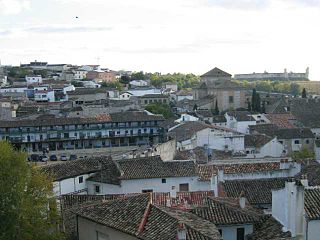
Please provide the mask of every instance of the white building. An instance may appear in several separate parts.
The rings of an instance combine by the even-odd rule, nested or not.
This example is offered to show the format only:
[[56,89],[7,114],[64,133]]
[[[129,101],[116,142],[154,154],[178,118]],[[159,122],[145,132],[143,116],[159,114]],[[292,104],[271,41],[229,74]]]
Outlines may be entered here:
[[42,76],[40,75],[27,75],[26,74],[25,79],[28,85],[29,84],[41,84],[42,82]]
[[0,87],[6,86],[7,84],[7,76],[1,75],[0,73]]
[[183,113],[179,119],[175,120],[175,122],[179,123],[193,121],[199,121],[199,118],[186,113]]
[[274,157],[280,157],[285,155],[286,153],[284,147],[277,139],[277,137],[273,138],[263,134],[253,134],[249,135],[245,135],[244,140],[245,138],[244,144],[245,142],[245,151],[248,158],[255,158]]
[[78,69],[73,71],[74,73],[74,79],[77,80],[81,80],[85,79],[88,72],[89,71],[87,71],[83,69]]
[[132,80],[134,81],[130,81],[129,83],[131,86],[142,87],[144,86],[148,86],[148,82],[143,80]]
[[308,179],[303,179],[293,182],[286,182],[285,188],[272,191],[272,214],[284,227],[284,231],[290,231],[292,235],[295,239],[312,240],[319,239],[320,233],[320,186],[312,187],[308,187]]
[[35,91],[34,96],[34,100],[38,102],[55,102],[55,95],[53,90],[51,89],[47,89],[49,90],[39,90]]
[[133,94],[128,91],[127,91],[125,92],[124,92],[120,94],[119,95],[119,99],[122,100],[129,100]]
[[101,84],[97,83],[96,83],[93,81],[81,81],[81,84],[82,82],[84,88],[101,88]]
[[227,112],[225,115],[227,122],[226,124],[228,128],[230,128],[238,132],[245,133],[249,133],[249,126],[254,125],[256,125],[256,121],[255,120],[248,112],[244,111],[235,111],[233,112]]

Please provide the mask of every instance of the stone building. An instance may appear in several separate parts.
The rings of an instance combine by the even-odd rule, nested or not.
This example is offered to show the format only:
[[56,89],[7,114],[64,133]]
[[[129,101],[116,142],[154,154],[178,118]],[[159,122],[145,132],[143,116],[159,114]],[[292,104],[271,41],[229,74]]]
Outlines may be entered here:
[[217,68],[215,68],[201,76],[201,81],[199,86],[193,90],[193,95],[195,100],[206,98],[209,96],[214,96],[215,99],[212,101],[217,101],[218,107],[220,111],[231,109],[245,108],[247,106],[246,99],[245,89],[237,84],[231,81],[231,77],[232,75]]

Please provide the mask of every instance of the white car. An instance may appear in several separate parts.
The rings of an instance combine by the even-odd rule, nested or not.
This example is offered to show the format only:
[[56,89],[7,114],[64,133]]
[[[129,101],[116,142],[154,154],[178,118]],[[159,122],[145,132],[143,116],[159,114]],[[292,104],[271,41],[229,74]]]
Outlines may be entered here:
[[61,155],[60,160],[63,161],[67,161],[68,160],[66,155]]

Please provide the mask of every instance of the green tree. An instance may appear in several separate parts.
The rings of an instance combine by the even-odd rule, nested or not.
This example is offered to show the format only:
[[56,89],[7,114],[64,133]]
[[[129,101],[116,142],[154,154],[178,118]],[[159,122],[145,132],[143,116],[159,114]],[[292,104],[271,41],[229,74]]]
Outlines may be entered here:
[[166,119],[172,117],[173,115],[172,111],[171,110],[169,105],[161,103],[153,103],[148,105],[144,108],[148,111],[155,114],[162,114]]
[[78,81],[72,81],[71,84],[75,87],[83,87],[84,86],[82,82]]
[[215,107],[214,111],[215,115],[219,115],[219,111],[220,113],[218,106],[218,102],[216,99],[215,103]]
[[264,100],[262,103],[261,109],[261,113],[266,113],[266,105]]
[[47,176],[43,173],[34,165],[29,165],[26,159],[26,154],[14,150],[8,142],[1,141],[0,146],[0,196],[0,239],[20,240],[21,239],[28,240],[63,239],[60,233],[56,230],[58,218],[56,207],[56,201],[53,196],[52,187],[52,183]]
[[295,83],[291,83],[290,86],[290,94],[292,94],[294,96],[298,96],[300,93],[300,87],[299,85]]
[[310,158],[314,159],[315,155],[316,154],[312,151],[310,151],[306,148],[301,149],[299,152],[295,152],[292,154],[292,158],[295,160],[298,160]]
[[144,72],[142,71],[138,72],[136,72],[132,73],[131,78],[131,80],[142,80],[146,79],[145,76]]
[[307,92],[305,88],[303,88],[302,93],[302,98],[307,98]]
[[119,82],[102,82],[101,85],[101,87],[106,88],[116,88],[117,90],[122,91],[123,89],[123,85]]

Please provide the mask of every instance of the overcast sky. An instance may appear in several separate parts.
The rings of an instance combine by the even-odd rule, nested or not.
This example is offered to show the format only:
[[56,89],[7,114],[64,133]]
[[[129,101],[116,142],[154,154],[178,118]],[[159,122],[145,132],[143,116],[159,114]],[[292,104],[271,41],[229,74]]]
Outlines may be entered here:
[[320,0],[0,0],[0,57],[2,64],[14,64],[25,63],[35,60],[53,63],[98,64],[116,70],[122,69],[139,71],[180,72],[190,72],[201,74],[216,66],[231,73],[270,72],[282,72],[286,67],[288,71],[303,72],[309,66],[311,80],[320,80],[320,25]]

